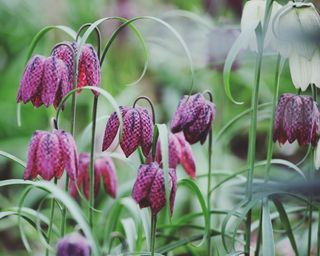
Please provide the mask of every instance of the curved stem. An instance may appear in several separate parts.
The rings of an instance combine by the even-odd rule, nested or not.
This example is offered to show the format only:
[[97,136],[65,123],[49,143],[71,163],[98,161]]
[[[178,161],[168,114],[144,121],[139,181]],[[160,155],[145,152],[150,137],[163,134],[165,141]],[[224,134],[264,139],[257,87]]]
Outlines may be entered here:
[[155,113],[154,106],[150,98],[145,96],[140,96],[134,101],[133,106],[134,109],[138,101],[142,99],[146,100],[149,104],[151,108],[152,112],[152,120],[154,125],[155,123]]
[[[55,206],[55,200],[54,197],[51,201],[50,212],[49,227],[48,226],[47,241],[50,246],[50,242],[52,233],[53,222]],[[46,248],[46,256],[50,255],[49,254],[49,248]],[[57,178],[54,179],[54,184],[57,184]]]
[[[94,29],[96,33],[97,37],[97,54],[100,58],[101,46],[101,33],[98,27],[95,27]],[[85,23],[87,24],[83,24],[79,29],[76,36],[76,42],[77,42],[79,38],[82,31],[86,28],[90,27],[93,24],[91,23]]]
[[[211,210],[211,185],[212,177],[211,173],[212,165],[212,126],[209,133],[208,148],[208,173],[207,180],[208,178],[207,189],[207,206],[208,212],[212,211]],[[207,244],[208,248],[208,255],[210,256],[212,253],[211,238],[212,237],[208,236],[208,240]],[[213,96],[211,92],[212,91],[207,90],[203,92],[203,94],[207,94],[209,95],[209,99],[213,104]],[[209,214],[207,222],[209,227],[209,231],[211,228],[211,215]]]
[[94,199],[94,175],[95,177],[94,170],[94,154],[95,142],[96,122],[97,111],[98,101],[98,96],[95,96],[94,99],[93,103],[92,118],[92,132],[91,143],[90,162],[89,174],[90,180],[90,187],[89,202],[90,206],[89,211],[89,223],[91,228],[93,228],[93,219]]
[[157,215],[152,214],[151,217],[151,243],[150,241],[151,247],[151,256],[154,256],[155,251],[155,247],[156,233],[157,217]]

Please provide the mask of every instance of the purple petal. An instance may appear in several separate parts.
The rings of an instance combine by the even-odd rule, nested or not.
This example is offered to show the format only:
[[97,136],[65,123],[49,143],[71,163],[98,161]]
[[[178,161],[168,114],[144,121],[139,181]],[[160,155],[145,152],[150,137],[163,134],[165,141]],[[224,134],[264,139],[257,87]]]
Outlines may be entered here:
[[143,154],[147,157],[148,156],[152,146],[153,138],[153,133],[154,125],[151,116],[149,112],[146,108],[138,108],[138,110],[140,115],[141,139],[141,145]]

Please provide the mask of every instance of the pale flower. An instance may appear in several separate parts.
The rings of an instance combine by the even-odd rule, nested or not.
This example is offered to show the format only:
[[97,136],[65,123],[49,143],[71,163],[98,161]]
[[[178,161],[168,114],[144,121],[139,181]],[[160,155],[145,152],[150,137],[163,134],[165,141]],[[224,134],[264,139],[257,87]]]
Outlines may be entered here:
[[[247,1],[244,7],[241,19],[241,33],[248,33],[247,45],[243,48],[258,52],[256,33],[255,35],[255,30],[259,24],[264,25],[264,21],[266,9],[266,0],[251,0]],[[270,47],[274,47],[276,45],[274,36],[272,32],[272,26],[269,24],[272,24],[273,20],[277,13],[281,8],[282,6],[278,3],[275,0],[272,5],[271,15],[268,28],[266,32],[264,44],[264,48]]]

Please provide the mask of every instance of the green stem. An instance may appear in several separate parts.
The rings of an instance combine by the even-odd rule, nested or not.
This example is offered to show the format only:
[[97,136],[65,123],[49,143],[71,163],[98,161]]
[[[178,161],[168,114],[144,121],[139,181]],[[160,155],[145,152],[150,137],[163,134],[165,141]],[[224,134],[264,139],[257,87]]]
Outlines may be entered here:
[[92,123],[92,134],[91,143],[90,162],[89,176],[90,178],[90,189],[89,202],[90,206],[89,211],[89,222],[91,229],[93,226],[93,219],[94,199],[94,156],[95,142],[96,122],[97,111],[98,101],[98,96],[96,96],[95,95],[93,104]]
[[[211,193],[211,182],[212,178],[211,174],[212,164],[212,130],[211,128],[209,135],[208,155],[208,178],[207,197],[207,206],[208,212],[212,211],[211,210],[211,199],[210,201]],[[208,255],[210,256],[211,254],[211,238],[212,237],[208,236]],[[209,213],[208,217],[207,223],[208,223],[209,228],[211,228],[211,216]]]
[[[62,210],[62,220],[60,232],[61,237],[63,237],[65,233],[66,219],[66,207],[63,207]],[[69,177],[68,175],[66,176],[65,191],[68,191],[69,183]]]
[[151,217],[151,243],[150,241],[151,247],[151,256],[154,256],[155,251],[155,247],[156,233],[157,217],[157,215],[152,214]]
[[318,217],[318,225],[317,240],[317,256],[320,256],[320,210],[319,208]]
[[[55,200],[54,197],[51,201],[50,212],[50,218],[48,230],[47,235],[47,240],[49,246],[50,244],[50,242],[52,234],[53,220],[54,216],[55,204]],[[46,256],[50,255],[49,254],[49,248],[46,248]],[[57,178],[54,179],[54,184],[57,184]]]

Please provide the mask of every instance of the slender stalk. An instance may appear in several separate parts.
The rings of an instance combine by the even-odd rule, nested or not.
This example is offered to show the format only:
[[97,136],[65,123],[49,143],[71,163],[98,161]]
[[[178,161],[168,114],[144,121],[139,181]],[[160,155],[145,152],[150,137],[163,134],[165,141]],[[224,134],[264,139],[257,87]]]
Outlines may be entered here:
[[157,215],[152,214],[151,217],[151,243],[150,241],[151,247],[151,256],[154,256],[155,251],[155,247],[156,233],[157,217]]
[[93,103],[92,120],[92,132],[91,143],[90,162],[89,176],[90,178],[90,189],[89,202],[90,206],[89,211],[89,223],[91,228],[93,228],[93,219],[94,199],[94,154],[95,142],[96,122],[97,111],[98,101],[98,96],[95,96],[94,99]]
[[[54,197],[51,201],[50,210],[50,217],[48,229],[47,236],[47,241],[50,246],[50,242],[52,234],[53,220],[54,216],[55,204],[55,200]],[[49,254],[49,248],[46,248],[46,256],[50,255]],[[57,184],[57,178],[54,179],[54,184]]]
[[317,256],[320,256],[320,210],[319,208],[318,217],[318,225],[317,240]]

